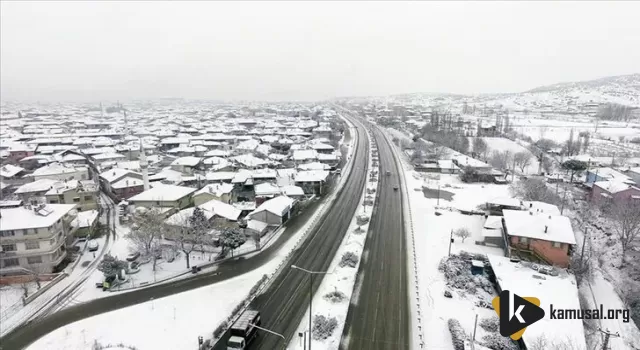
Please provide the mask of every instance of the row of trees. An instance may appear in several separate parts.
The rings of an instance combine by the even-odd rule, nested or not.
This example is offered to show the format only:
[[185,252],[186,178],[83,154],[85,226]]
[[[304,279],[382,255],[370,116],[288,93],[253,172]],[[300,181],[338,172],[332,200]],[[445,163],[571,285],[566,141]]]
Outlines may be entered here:
[[[186,215],[172,225],[168,225],[164,220],[164,216],[155,210],[150,210],[135,216],[131,230],[126,236],[135,250],[139,252],[143,259],[150,259],[153,264],[153,271],[156,270],[157,261],[167,252],[174,254],[180,251],[185,254],[186,267],[190,269],[190,262],[191,254],[195,251],[205,251],[209,247],[219,244],[222,248],[220,256],[224,257],[230,251],[237,248],[246,242],[247,237],[241,229],[230,227],[221,228],[220,232],[216,238],[212,233],[214,226],[205,215],[203,210],[196,206],[191,215]],[[113,269],[121,268],[122,263],[105,258],[106,262],[101,271],[113,273]]]

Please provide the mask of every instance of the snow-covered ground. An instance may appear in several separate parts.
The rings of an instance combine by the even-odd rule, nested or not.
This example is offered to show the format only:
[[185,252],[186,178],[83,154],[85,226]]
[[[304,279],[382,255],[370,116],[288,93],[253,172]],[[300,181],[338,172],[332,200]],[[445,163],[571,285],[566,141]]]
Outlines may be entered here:
[[[510,151],[512,153],[525,152],[529,154],[531,158],[529,165],[524,168],[524,174],[536,174],[538,169],[538,164],[535,158],[527,148],[511,140],[506,138],[492,137],[484,137],[483,139],[487,144],[490,154],[494,151],[502,152],[506,151]],[[520,173],[520,169],[521,168],[517,167],[517,172]]]
[[[330,273],[324,276],[321,284],[313,297],[313,305],[314,315],[320,315],[330,318],[335,316],[338,325],[328,338],[319,340],[312,339],[312,348],[317,349],[337,349],[340,344],[342,333],[344,327],[357,274],[367,235],[369,223],[358,225],[357,220],[358,216],[370,217],[372,206],[362,206],[365,199],[374,201],[377,194],[378,182],[368,182],[363,192],[358,209],[351,222],[347,232],[328,269]],[[339,267],[343,254],[350,252],[358,256],[358,261],[354,267],[347,266]],[[297,334],[308,332],[309,309],[307,309],[297,329]],[[289,350],[307,349],[301,340],[294,337],[288,346]],[[342,292],[344,299],[333,302],[325,297],[332,292]],[[373,169],[372,162],[370,157],[367,174]],[[367,195],[367,189],[375,189],[374,193]]]

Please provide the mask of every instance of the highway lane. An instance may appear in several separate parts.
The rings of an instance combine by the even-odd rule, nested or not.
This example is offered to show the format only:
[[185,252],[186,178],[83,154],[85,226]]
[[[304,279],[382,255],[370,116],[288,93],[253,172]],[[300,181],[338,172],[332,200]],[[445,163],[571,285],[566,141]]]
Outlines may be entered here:
[[[124,293],[113,293],[113,295],[81,304],[77,304],[17,328],[0,339],[0,343],[3,350],[24,349],[30,344],[46,334],[58,328],[73,322],[96,315],[130,306],[209,285],[235,277],[258,268],[271,259],[289,238],[302,228],[315,211],[320,203],[328,198],[328,194],[321,199],[310,204],[302,214],[293,217],[285,225],[285,230],[280,238],[259,254],[249,259],[238,258],[221,263],[216,271],[201,274],[190,278],[153,286]],[[346,181],[344,189],[340,193],[332,209],[325,213],[323,222],[332,222],[338,213],[348,206],[343,203],[349,197],[360,197],[363,185],[358,188],[364,177],[364,168],[366,164],[366,145],[362,139],[366,137],[360,133],[359,143],[355,150],[354,168],[352,173]],[[325,240],[325,231],[333,228],[325,225],[314,240],[313,245],[308,245],[311,238],[304,243],[298,252],[312,246],[306,252],[316,252],[314,246]],[[276,308],[278,300],[273,300],[277,303],[270,303],[271,307]],[[308,266],[304,262],[298,261],[303,268]],[[211,324],[212,330],[218,325]],[[319,285],[321,281],[317,281],[314,286]],[[331,260],[332,255],[328,259],[327,265]],[[308,292],[308,285],[304,290]]]
[[[374,127],[374,137],[378,146],[380,166],[380,179],[377,202],[371,221],[367,240],[364,247],[365,255],[359,269],[356,285],[360,285],[360,292],[351,303],[343,333],[342,349],[371,350],[395,350],[410,349],[409,329],[410,325],[406,255],[406,243],[404,231],[402,196],[397,160],[386,139],[378,128]],[[385,171],[390,171],[391,175],[387,176]],[[396,185],[399,191],[393,190]]]
[[[358,206],[365,183],[369,141],[363,126],[357,126],[357,135],[358,145],[353,156],[354,160],[352,173],[347,181],[343,190],[339,193],[334,206],[329,209],[324,219],[313,230],[305,242],[292,255],[282,271],[265,291],[252,302],[251,308],[261,310],[262,326],[285,336],[287,341],[291,340],[304,314],[307,310],[309,301],[309,276],[301,271],[293,270],[289,267],[292,263],[308,270],[326,271],[342,241]],[[248,348],[250,349],[271,350],[283,348],[287,343],[280,338],[263,332]],[[216,345],[213,349],[226,349],[227,332]],[[322,274],[314,278],[312,288],[315,293],[322,281]]]

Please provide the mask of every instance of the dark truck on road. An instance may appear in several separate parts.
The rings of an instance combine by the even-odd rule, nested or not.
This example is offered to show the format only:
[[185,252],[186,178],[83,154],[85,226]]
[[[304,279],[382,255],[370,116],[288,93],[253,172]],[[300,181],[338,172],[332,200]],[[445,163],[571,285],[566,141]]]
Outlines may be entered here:
[[261,326],[261,320],[259,311],[251,310],[246,310],[230,328],[230,337],[227,343],[227,349],[230,350],[246,349],[249,344],[258,334],[258,329],[252,325]]

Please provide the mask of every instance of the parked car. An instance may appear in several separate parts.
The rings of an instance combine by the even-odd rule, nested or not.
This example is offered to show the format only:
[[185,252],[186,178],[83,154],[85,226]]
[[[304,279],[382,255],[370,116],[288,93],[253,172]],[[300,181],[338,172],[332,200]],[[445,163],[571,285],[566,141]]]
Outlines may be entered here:
[[136,251],[130,254],[126,257],[126,260],[130,262],[134,261],[138,259],[140,255],[140,253]]
[[91,252],[97,251],[99,248],[99,243],[95,240],[90,240],[88,243],[88,250]]

